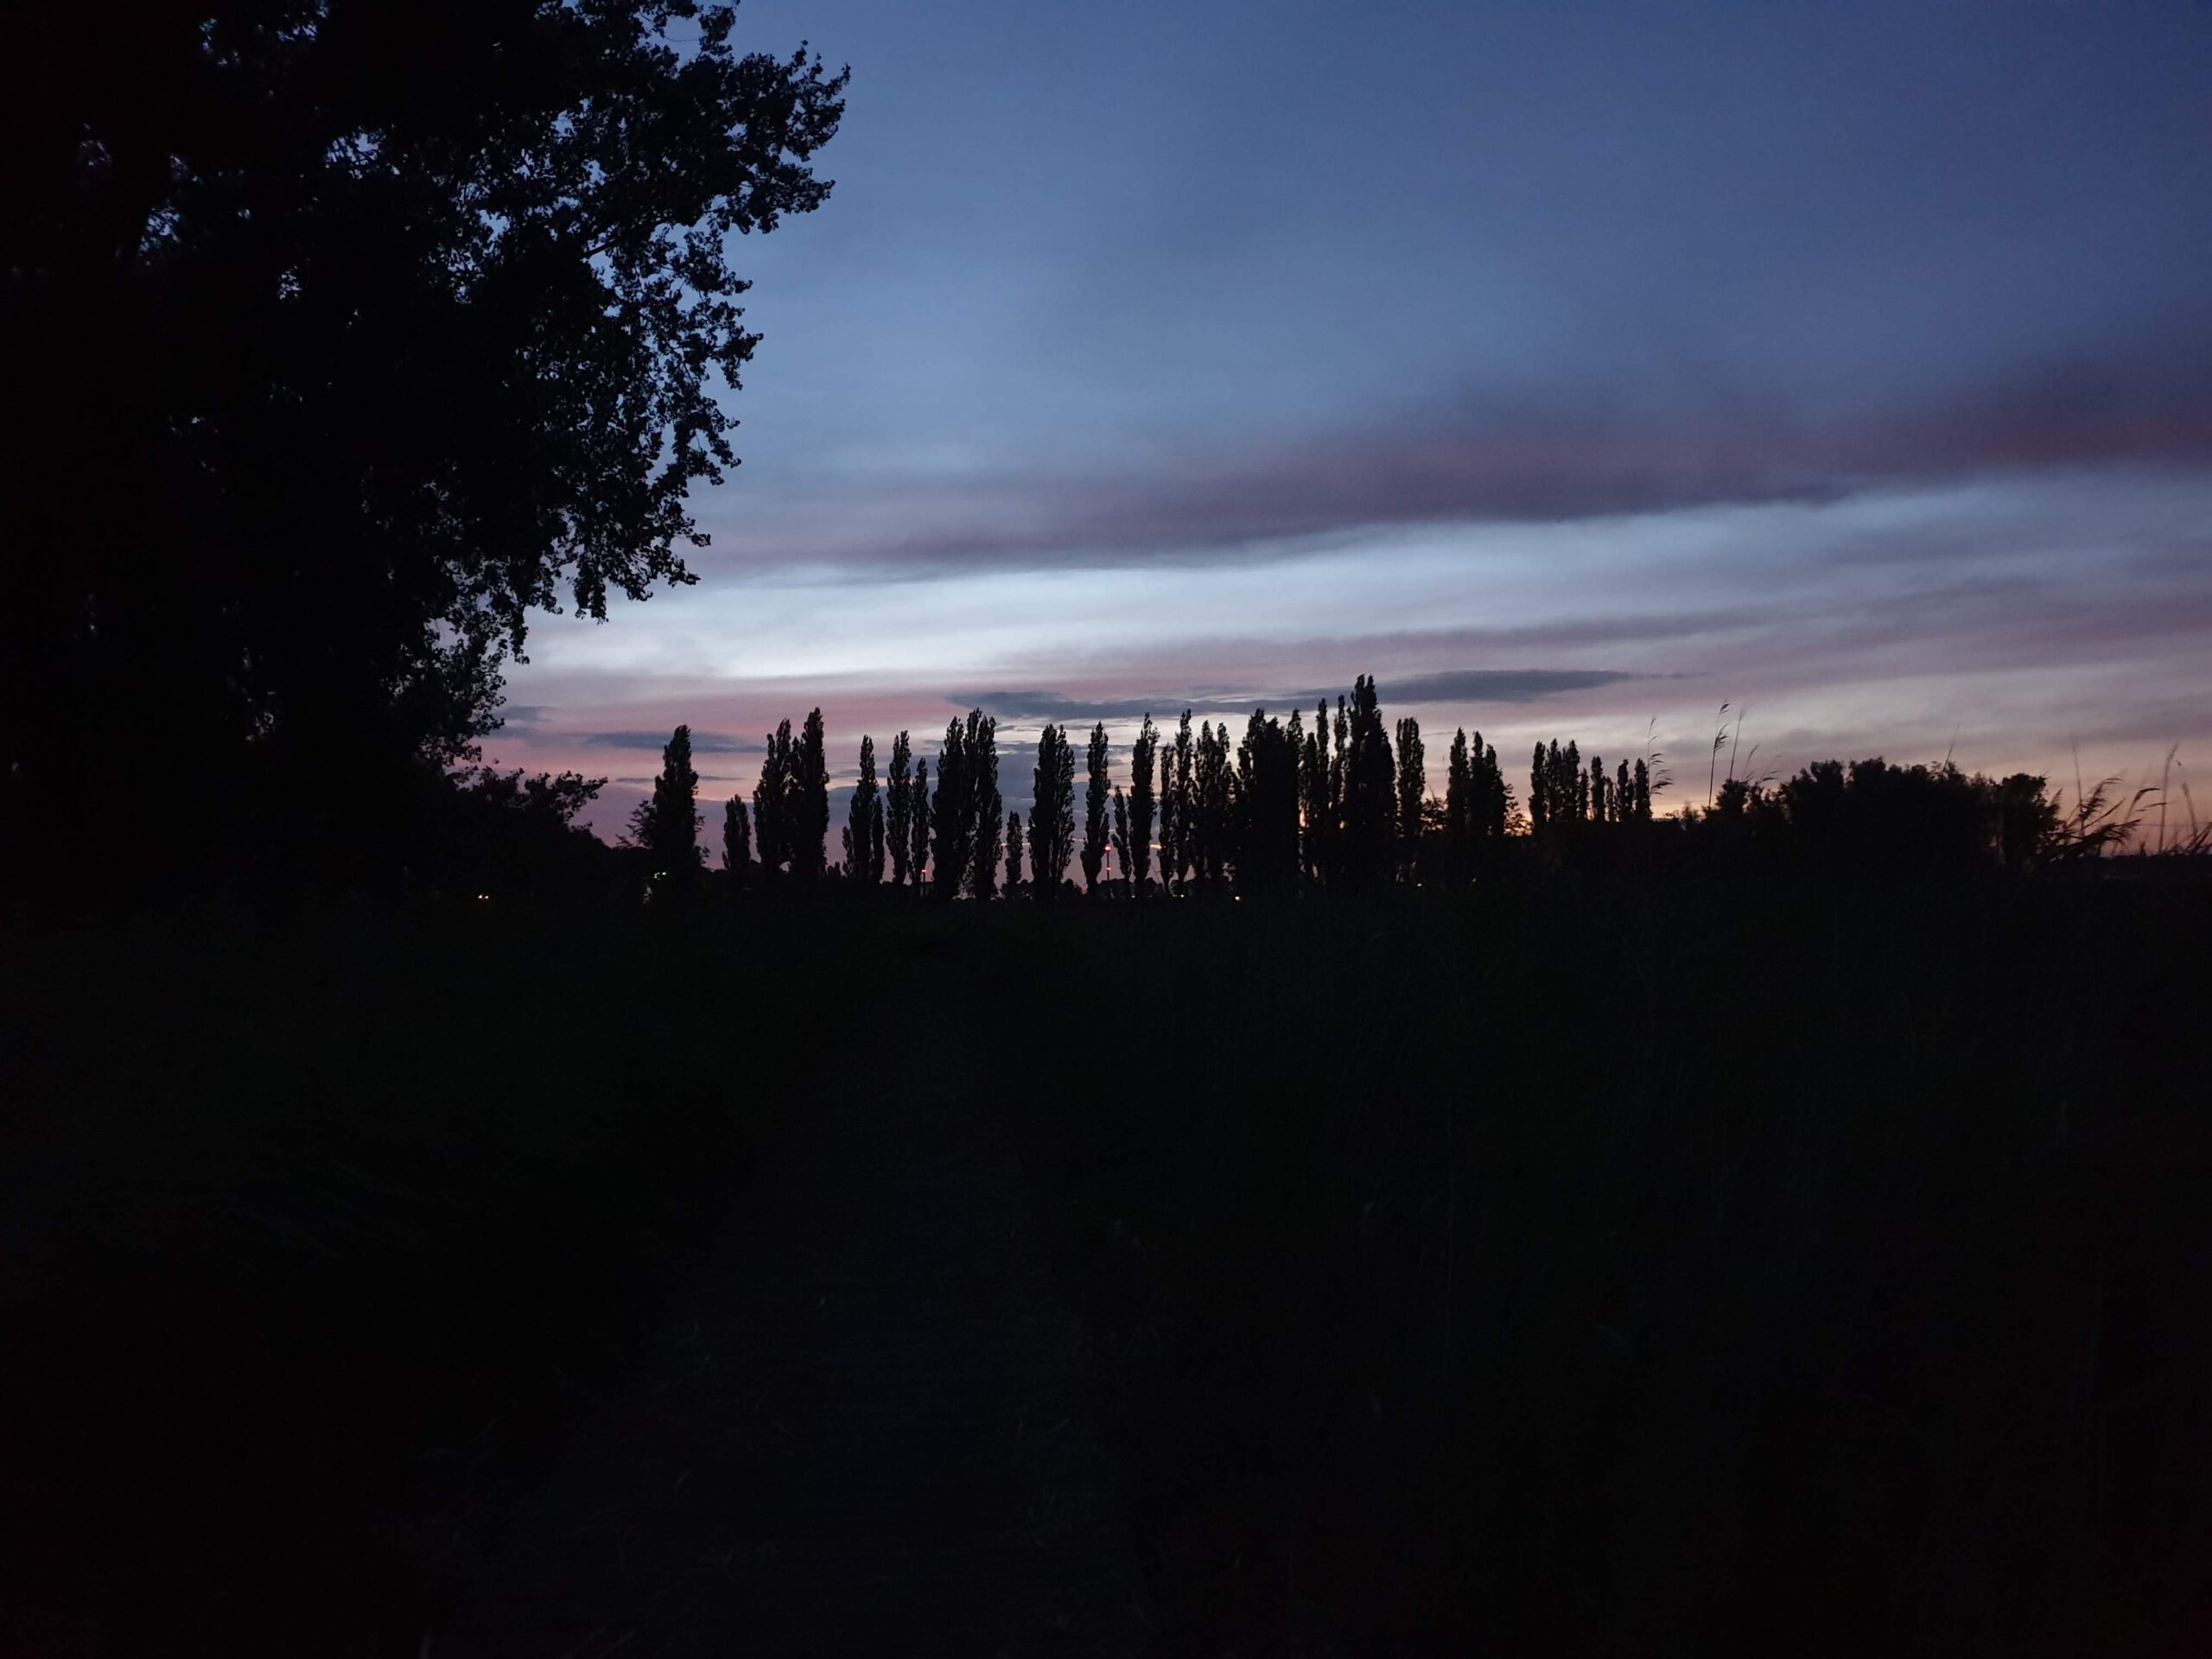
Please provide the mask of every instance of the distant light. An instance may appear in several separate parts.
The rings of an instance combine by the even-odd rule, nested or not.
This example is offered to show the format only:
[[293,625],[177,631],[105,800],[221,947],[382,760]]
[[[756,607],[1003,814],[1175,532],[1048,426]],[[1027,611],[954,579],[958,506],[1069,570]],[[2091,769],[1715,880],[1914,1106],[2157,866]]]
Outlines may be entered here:
[[488,902],[492,896],[487,893],[480,893],[477,896],[479,902]]

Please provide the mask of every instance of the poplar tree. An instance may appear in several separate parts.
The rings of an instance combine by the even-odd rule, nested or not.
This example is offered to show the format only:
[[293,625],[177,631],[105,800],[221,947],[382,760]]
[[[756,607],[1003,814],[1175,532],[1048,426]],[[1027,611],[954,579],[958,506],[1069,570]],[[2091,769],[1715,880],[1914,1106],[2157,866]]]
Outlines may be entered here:
[[1084,838],[1081,853],[1086,893],[1096,890],[1108,842],[1109,750],[1106,731],[1102,721],[1095,723],[1088,746]]
[[689,725],[678,725],[664,749],[662,769],[655,779],[651,798],[639,802],[630,820],[631,839],[651,853],[658,870],[682,878],[695,873],[701,859],[696,840],[702,820],[696,807],[698,775],[693,766]]
[[1549,785],[1551,766],[1544,743],[1539,741],[1535,747],[1530,770],[1529,813],[1532,834],[1541,836],[1547,831],[1551,817],[1551,798]]
[[909,862],[913,884],[918,893],[921,890],[928,863],[932,817],[929,784],[930,770],[925,758],[916,760],[908,817],[911,839]]
[[879,796],[872,736],[863,735],[859,759],[859,773],[842,836],[847,876],[868,887],[880,883],[885,845],[885,811]]
[[1018,813],[1008,812],[1006,823],[1007,865],[1006,869],[1006,889],[1010,898],[1018,895],[1021,887],[1024,856],[1024,842],[1021,819]]
[[1425,750],[1417,720],[1409,716],[1397,721],[1397,830],[1399,876],[1409,883],[1417,878],[1421,847],[1424,798],[1426,791]]
[[940,899],[950,900],[959,894],[968,882],[973,849],[973,785],[964,751],[966,734],[962,721],[957,717],[949,721],[939,759],[937,786],[931,813],[932,893]]
[[735,886],[743,887],[749,881],[752,862],[751,836],[748,813],[742,795],[734,795],[726,802],[723,836],[723,862]]
[[1113,823],[1112,841],[1120,882],[1134,895],[1137,889],[1131,875],[1135,867],[1131,844],[1131,827],[1128,799],[1121,785],[1116,785],[1113,791],[1112,804]]
[[1616,822],[1633,822],[1637,817],[1633,787],[1629,763],[1624,760],[1618,766],[1611,792],[1611,805]]
[[910,791],[912,761],[909,732],[902,729],[894,737],[887,779],[887,840],[892,868],[892,885],[899,889],[906,887],[912,865],[912,828],[913,804]]
[[1373,677],[1361,675],[1356,681],[1340,753],[1344,779],[1343,801],[1344,874],[1355,889],[1389,881],[1392,865],[1394,772],[1390,747]]
[[1591,822],[1602,823],[1608,820],[1607,789],[1608,782],[1601,756],[1593,753],[1588,766],[1588,794]]
[[1333,824],[1329,816],[1330,772],[1328,709],[1325,700],[1317,706],[1314,730],[1305,739],[1300,781],[1304,874],[1309,885],[1320,886],[1327,872],[1329,850],[1333,842]]
[[1128,845],[1122,869],[1133,896],[1141,896],[1151,867],[1156,805],[1154,772],[1159,735],[1148,711],[1145,714],[1131,753],[1132,779],[1128,804]]
[[1057,898],[1072,852],[1073,824],[1072,753],[1064,728],[1047,724],[1040,733],[1033,780],[1033,809],[1030,824],[1031,863],[1037,897],[1046,899]]
[[822,714],[818,707],[807,715],[794,754],[789,788],[790,863],[793,876],[803,884],[810,884],[820,878],[826,861],[829,815],[827,795],[828,777]]
[[754,791],[753,823],[760,863],[765,872],[780,872],[790,857],[790,833],[787,813],[788,785],[794,761],[794,746],[790,721],[785,719],[766,737],[762,769]]
[[1185,890],[1193,859],[1190,842],[1192,813],[1194,741],[1191,725],[1192,711],[1186,709],[1180,719],[1173,744],[1166,758],[1162,782],[1160,850],[1162,888],[1166,892]]
[[1634,815],[1637,822],[1650,822],[1652,816],[1651,795],[1652,791],[1645,760],[1639,759],[1635,762],[1633,776]]
[[1465,729],[1458,728],[1448,752],[1446,787],[1445,801],[1445,838],[1450,855],[1452,878],[1465,880],[1471,872],[1473,844],[1479,816],[1475,764],[1471,759]]
[[988,900],[995,895],[1004,841],[1004,807],[998,780],[995,719],[972,715],[976,723],[965,748],[973,775],[974,857],[970,891],[977,900]]
[[1295,886],[1300,870],[1299,817],[1300,813],[1301,747],[1295,714],[1289,729],[1255,709],[1237,753],[1230,855],[1239,891],[1281,893]]
[[1217,729],[1210,721],[1202,724],[1195,751],[1190,817],[1192,860],[1202,885],[1209,890],[1219,887],[1224,878],[1230,854],[1233,780],[1228,730],[1225,721]]

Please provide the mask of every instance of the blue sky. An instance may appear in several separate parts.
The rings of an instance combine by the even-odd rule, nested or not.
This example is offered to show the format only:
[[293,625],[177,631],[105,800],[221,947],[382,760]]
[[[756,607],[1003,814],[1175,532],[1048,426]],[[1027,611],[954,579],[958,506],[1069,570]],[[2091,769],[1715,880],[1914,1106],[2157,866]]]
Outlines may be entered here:
[[1286,699],[1374,671],[1391,712],[1417,715],[1440,760],[1452,726],[1480,727],[1507,755],[1553,734],[1618,756],[1656,742],[1699,797],[1716,706],[1745,706],[1759,772],[1834,753],[1958,759],[1974,768],[2141,775],[2177,742],[2186,765],[2212,733],[2212,6],[2004,0],[1902,4],[1077,4],[746,0],[740,32],[768,49],[806,40],[855,72],[827,207],[738,250],[763,344],[735,401],[743,467],[700,500],[699,583],[592,624],[544,618],[509,687],[518,715],[487,750],[504,762],[611,775],[601,825],[613,829],[658,753],[624,744],[683,720],[725,737],[705,792],[747,788],[759,733],[819,702],[842,760],[865,731],[935,736],[962,699],[1001,713],[1014,782],[1040,720]]

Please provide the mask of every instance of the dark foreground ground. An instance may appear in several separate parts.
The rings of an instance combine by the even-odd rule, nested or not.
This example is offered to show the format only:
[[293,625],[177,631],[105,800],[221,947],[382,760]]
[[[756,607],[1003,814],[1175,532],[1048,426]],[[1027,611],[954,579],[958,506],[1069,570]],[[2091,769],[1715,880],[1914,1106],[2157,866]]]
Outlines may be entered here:
[[1560,878],[1374,905],[750,909],[736,914],[214,912],[7,940],[0,1230],[0,1651],[15,1654],[879,1653],[1907,1652],[2188,1655],[2212,1649],[2212,1103],[2206,1019],[2212,900],[2202,887],[2101,881],[1849,893]]

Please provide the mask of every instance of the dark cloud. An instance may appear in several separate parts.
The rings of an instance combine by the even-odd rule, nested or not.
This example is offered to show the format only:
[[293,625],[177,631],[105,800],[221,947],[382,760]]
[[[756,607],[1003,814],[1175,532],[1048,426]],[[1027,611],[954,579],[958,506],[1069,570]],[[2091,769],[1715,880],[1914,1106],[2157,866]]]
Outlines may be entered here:
[[[586,747],[658,752],[666,747],[673,728],[670,731],[620,731],[582,734],[573,739]],[[765,747],[761,742],[729,734],[694,729],[690,735],[694,753],[763,753]]]
[[[958,707],[979,707],[1003,720],[1062,722],[1137,719],[1148,712],[1164,723],[1187,709],[1195,715],[1249,715],[1255,707],[1287,713],[1294,708],[1308,709],[1349,690],[1344,687],[1230,694],[1218,690],[1166,692],[1150,696],[1110,694],[1089,698],[1038,690],[986,691],[956,696],[947,700]],[[1610,670],[1452,670],[1382,681],[1378,689],[1384,702],[1411,703],[1448,702],[1524,703],[1566,692],[1595,689],[1641,677]]]
[[849,566],[879,581],[967,569],[1142,566],[1220,563],[1277,555],[1285,541],[1327,545],[1363,530],[1436,523],[1558,523],[1713,506],[1829,502],[1872,489],[2101,468],[2212,469],[2212,327],[2160,346],[2044,364],[1959,393],[1843,413],[1807,414],[1783,398],[1715,389],[1694,393],[1599,385],[1532,400],[1478,397],[1404,420],[1269,451],[1199,455],[1125,477],[1003,477],[787,512],[765,528],[736,526],[728,538],[761,571],[794,563]]

